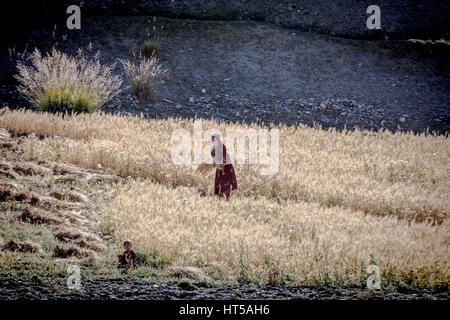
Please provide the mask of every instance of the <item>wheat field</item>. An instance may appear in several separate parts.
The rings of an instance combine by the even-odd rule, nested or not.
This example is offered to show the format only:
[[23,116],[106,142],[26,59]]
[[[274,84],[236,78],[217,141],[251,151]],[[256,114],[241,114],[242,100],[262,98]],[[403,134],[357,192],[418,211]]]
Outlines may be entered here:
[[137,247],[150,251],[157,250],[174,265],[199,267],[208,272],[217,272],[220,277],[231,280],[256,279],[273,284],[282,283],[287,279],[304,283],[314,283],[328,281],[348,284],[357,282],[368,264],[376,264],[382,271],[384,280],[391,280],[392,274],[399,277],[419,271],[425,272],[427,277],[438,269],[448,276],[448,237],[449,225],[447,219],[439,228],[422,223],[409,224],[394,217],[376,217],[337,207],[325,208],[317,204],[290,201],[281,205],[270,199],[235,198],[231,201],[222,201],[216,198],[202,197],[192,188],[180,187],[175,189],[153,183],[136,181],[122,186],[117,191],[116,197],[105,214],[104,221],[118,232],[119,237],[132,239]]
[[[132,178],[129,183],[117,187],[116,197],[104,212],[103,223],[111,225],[118,236],[134,240],[136,247],[158,251],[176,265],[197,266],[231,279],[257,279],[271,283],[278,283],[290,279],[303,282],[338,281],[351,283],[364,276],[364,265],[374,263],[381,268],[383,281],[408,279],[417,285],[427,286],[438,280],[448,284],[448,267],[449,225],[447,217],[450,206],[450,144],[447,137],[424,133],[419,135],[404,133],[323,130],[319,128],[277,126],[280,133],[280,166],[277,176],[260,176],[259,165],[235,165],[239,188],[228,203],[211,196],[213,174],[199,175],[193,165],[175,166],[171,160],[171,133],[182,127],[192,132],[194,120],[174,119],[160,120],[105,114],[56,115],[23,110],[2,109],[0,119],[0,126],[18,134],[26,133],[23,143],[26,158],[56,160],[91,168],[101,168],[109,172]],[[259,128],[256,124],[226,124],[203,120],[203,130],[216,128],[223,132],[228,128],[240,129]],[[209,188],[209,196],[199,197],[198,188]]]
[[[317,203],[327,206],[339,206],[383,216],[387,214],[420,221],[440,222],[448,215],[450,204],[450,143],[447,137],[423,134],[419,135],[384,132],[340,132],[303,127],[297,128],[280,126],[280,166],[278,174],[273,176],[261,176],[259,172],[260,165],[241,165],[236,167],[239,180],[239,195],[256,197],[261,196],[278,199],[303,201]],[[195,175],[195,165],[175,166],[171,159],[171,151],[174,145],[171,140],[171,133],[177,129],[184,128],[192,131],[193,120],[170,119],[166,120],[148,120],[137,117],[128,117],[98,113],[63,117],[56,115],[26,111],[4,111],[0,119],[0,126],[17,133],[34,133],[39,136],[47,136],[47,139],[26,139],[28,156],[68,162],[90,168],[97,168],[99,164],[113,172],[125,176],[148,178],[156,182],[176,186],[211,186],[212,176]],[[229,125],[203,120],[203,130],[217,128],[224,133],[226,128],[244,129],[259,127],[240,124]],[[205,147],[210,142],[205,140]]]

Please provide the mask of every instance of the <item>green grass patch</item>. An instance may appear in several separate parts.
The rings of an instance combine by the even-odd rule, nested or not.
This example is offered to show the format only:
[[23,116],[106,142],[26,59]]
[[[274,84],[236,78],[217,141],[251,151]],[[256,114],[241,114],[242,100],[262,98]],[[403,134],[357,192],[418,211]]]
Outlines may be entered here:
[[169,264],[171,264],[170,263],[169,259],[160,254],[157,250],[154,250],[149,252],[139,251],[136,252],[136,261],[139,266],[149,266],[155,268],[161,268]]
[[52,113],[61,112],[77,113],[86,112],[90,113],[100,109],[102,104],[100,100],[92,95],[86,90],[73,90],[75,89],[68,90],[64,88],[53,88],[40,93],[37,98],[37,106],[41,111],[52,112]]

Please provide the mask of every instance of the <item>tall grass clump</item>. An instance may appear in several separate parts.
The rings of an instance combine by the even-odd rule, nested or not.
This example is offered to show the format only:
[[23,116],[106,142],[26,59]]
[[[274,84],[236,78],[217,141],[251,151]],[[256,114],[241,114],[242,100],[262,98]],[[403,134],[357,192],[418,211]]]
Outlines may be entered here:
[[144,57],[149,58],[155,57],[159,54],[160,50],[160,42],[157,40],[147,40],[149,41],[145,41],[142,45],[141,52]]
[[98,53],[91,58],[87,57],[83,51],[79,50],[77,56],[70,56],[54,48],[44,56],[37,48],[27,59],[19,61],[17,65],[18,73],[15,77],[20,84],[19,90],[34,106],[43,111],[54,112],[92,112],[99,109],[121,91],[120,87],[122,83],[121,77],[112,72],[113,67],[100,63]]
[[155,57],[152,57],[148,59],[144,57],[136,63],[128,59],[118,59],[122,64],[124,68],[126,77],[128,81],[134,96],[141,101],[148,101],[155,93],[158,82],[158,76],[165,72],[161,65]]

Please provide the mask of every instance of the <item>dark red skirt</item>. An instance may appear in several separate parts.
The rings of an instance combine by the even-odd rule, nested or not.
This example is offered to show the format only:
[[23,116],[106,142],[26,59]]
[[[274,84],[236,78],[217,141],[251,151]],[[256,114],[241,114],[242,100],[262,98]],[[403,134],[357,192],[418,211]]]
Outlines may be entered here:
[[233,166],[232,164],[227,164],[221,169],[217,168],[216,171],[214,189],[214,195],[225,196],[229,198],[231,190],[237,190],[237,181]]

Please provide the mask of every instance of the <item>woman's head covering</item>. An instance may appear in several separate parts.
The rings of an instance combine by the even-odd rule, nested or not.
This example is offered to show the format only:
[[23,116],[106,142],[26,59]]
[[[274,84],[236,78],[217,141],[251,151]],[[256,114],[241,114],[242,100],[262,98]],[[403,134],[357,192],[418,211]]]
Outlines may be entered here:
[[224,157],[225,155],[223,153],[223,144],[220,138],[220,135],[216,133],[213,133],[211,137],[215,139],[217,142],[217,144],[213,143],[211,150],[213,157],[214,158],[216,163],[220,164],[224,163]]
[[213,133],[211,137],[215,139],[220,143],[222,143],[220,137],[220,135],[216,133]]

